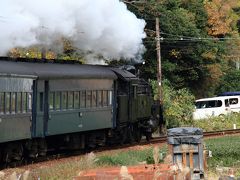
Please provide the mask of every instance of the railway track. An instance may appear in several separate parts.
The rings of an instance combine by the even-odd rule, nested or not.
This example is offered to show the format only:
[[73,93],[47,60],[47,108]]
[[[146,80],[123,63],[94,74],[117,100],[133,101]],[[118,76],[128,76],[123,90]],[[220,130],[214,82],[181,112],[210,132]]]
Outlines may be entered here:
[[[84,151],[66,151],[62,150],[61,152],[52,153],[54,152],[49,153],[46,157],[42,157],[34,159],[27,159],[29,160],[22,159],[21,161],[13,162],[10,163],[2,166],[0,169],[3,169],[11,167],[21,167],[22,165],[26,165],[36,163],[47,161],[56,160],[54,159],[69,158],[67,157],[82,155],[92,151],[97,152],[101,152],[109,150],[114,150],[128,148],[136,145],[141,146],[141,145],[156,144],[163,144],[167,142],[167,136],[162,136],[160,137],[156,137],[150,140],[150,142],[146,141],[145,139],[138,143],[136,142],[122,145],[118,145],[110,146],[99,147],[96,149],[88,149]],[[240,129],[233,129],[231,130],[216,131],[208,132],[204,132],[203,136],[204,138],[219,137],[223,136],[228,135],[240,134]]]
[[[240,134],[240,129],[232,129],[228,130],[216,131],[205,132],[203,133],[203,137],[206,138],[208,138],[220,136],[231,135],[236,134]],[[159,143],[166,143],[167,141],[167,136],[160,136],[162,137],[157,137],[151,140],[150,143],[154,144]],[[147,142],[144,142],[140,143],[144,145]]]
[[204,137],[209,137],[222,136],[227,135],[240,134],[240,129],[233,129],[229,130],[217,131],[208,132],[204,132]]

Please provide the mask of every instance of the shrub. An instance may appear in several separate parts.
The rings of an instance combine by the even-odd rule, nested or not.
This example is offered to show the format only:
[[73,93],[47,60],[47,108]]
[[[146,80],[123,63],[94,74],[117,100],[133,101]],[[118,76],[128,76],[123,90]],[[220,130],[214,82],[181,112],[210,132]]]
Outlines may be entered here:
[[229,72],[224,75],[221,79],[219,86],[217,89],[217,94],[220,93],[228,91],[240,91],[240,83],[239,85],[240,71],[238,70],[230,70]]
[[[185,88],[177,90],[172,87],[169,81],[165,80],[163,82],[162,101],[163,99],[163,113],[167,128],[182,126],[186,124],[189,124],[189,122],[193,122],[191,120],[192,113],[194,109],[194,103],[195,97],[190,93],[188,89]],[[152,87],[153,87],[154,97],[156,100],[157,96],[157,82],[155,81],[151,81]]]
[[198,120],[192,121],[193,122],[185,125],[187,125],[201,128],[205,131],[212,131],[228,129],[233,129],[233,124],[236,124],[236,127],[239,128],[240,128],[240,114],[230,114],[230,115],[223,117],[210,117],[212,118]]

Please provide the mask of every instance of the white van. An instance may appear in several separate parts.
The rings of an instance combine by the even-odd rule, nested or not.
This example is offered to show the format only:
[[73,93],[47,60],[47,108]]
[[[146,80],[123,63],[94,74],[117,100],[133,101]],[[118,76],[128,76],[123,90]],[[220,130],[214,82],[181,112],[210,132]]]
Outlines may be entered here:
[[200,99],[196,100],[195,106],[195,110],[193,113],[193,118],[194,120],[208,118],[212,116],[219,116],[226,115],[232,112],[240,112],[240,96],[222,96],[218,97],[208,98]]

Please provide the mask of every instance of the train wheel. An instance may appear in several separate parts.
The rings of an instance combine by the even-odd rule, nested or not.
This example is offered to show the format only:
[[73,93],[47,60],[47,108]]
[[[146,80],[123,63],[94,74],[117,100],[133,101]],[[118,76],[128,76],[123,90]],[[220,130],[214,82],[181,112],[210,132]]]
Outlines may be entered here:
[[3,160],[4,162],[8,163],[14,161],[18,161],[22,160],[23,154],[23,147],[21,143],[11,143],[13,144],[8,144],[5,148],[2,154]]
[[9,143],[4,149],[2,154],[3,160],[4,163],[8,163],[11,162],[12,153],[13,149],[11,144],[10,146]]
[[2,147],[0,147],[0,169],[3,162],[3,158],[2,153],[3,155],[2,151]]
[[134,137],[135,141],[139,143],[141,141],[142,137],[142,132],[140,128],[136,127],[135,127],[133,131],[134,131]]
[[127,142],[131,144],[135,141],[134,137],[134,133],[133,126],[131,125],[129,125],[127,129],[128,130],[127,135]]
[[122,144],[126,143],[128,134],[128,128],[127,127],[123,127],[120,132],[120,138],[121,136],[120,141],[121,145]]
[[152,133],[150,132],[146,132],[146,140],[149,142],[152,137]]

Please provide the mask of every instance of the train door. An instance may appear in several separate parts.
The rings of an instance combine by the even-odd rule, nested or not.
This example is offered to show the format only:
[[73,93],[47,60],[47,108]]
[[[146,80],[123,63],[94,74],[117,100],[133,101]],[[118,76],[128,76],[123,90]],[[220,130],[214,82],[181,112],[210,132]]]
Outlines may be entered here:
[[47,101],[46,101],[48,94],[48,81],[40,80],[36,80],[35,83],[35,90],[33,96],[33,118],[34,126],[33,131],[34,137],[43,137],[45,136],[47,117],[48,110],[47,107]]
[[117,86],[117,120],[119,124],[123,124],[128,122],[129,120],[129,83],[126,81],[119,80]]

